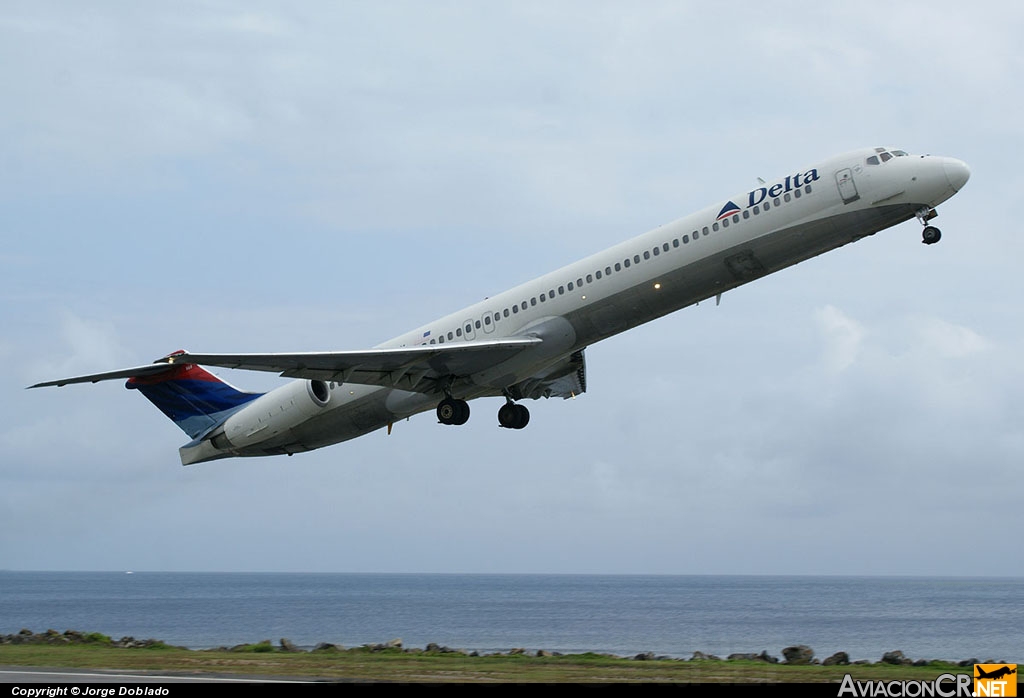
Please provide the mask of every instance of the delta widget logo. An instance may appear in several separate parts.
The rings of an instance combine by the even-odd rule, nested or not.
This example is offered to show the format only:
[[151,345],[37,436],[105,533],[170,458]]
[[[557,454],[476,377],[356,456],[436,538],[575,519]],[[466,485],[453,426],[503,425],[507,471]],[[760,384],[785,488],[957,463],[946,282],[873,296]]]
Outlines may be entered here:
[[724,218],[726,218],[735,213],[737,213],[741,210],[735,203],[730,200],[721,210],[716,219],[717,221],[721,221]]

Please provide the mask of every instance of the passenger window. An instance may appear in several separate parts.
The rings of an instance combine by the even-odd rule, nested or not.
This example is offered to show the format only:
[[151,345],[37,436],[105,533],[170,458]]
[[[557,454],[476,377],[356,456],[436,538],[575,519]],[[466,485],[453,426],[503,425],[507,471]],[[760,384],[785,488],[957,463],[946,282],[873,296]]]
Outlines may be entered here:
[[739,221],[739,216],[738,214],[734,214],[732,218],[733,223],[738,223]]
[[[499,321],[501,316],[500,315],[499,313],[495,313],[494,316],[494,321],[497,322]],[[506,310],[506,314],[507,316],[507,312]]]
[[447,338],[450,340],[454,339],[453,334],[450,330],[447,334]]
[[789,202],[791,201],[791,196],[788,192],[784,194],[784,201],[788,203]]
[[665,242],[667,243],[663,243],[662,249],[664,250],[662,251],[668,252],[669,250],[669,243]]
[[593,282],[593,276],[590,274],[589,273],[586,277],[586,281],[588,284]]
[[510,313],[508,308],[507,308],[503,310],[503,316],[507,318],[508,318]]
[[808,185],[805,185],[804,190],[806,194],[810,194],[812,190],[812,188],[810,184],[806,184]]
[[723,229],[729,227],[730,223],[730,222],[729,218],[726,218],[721,221]]
[[719,230],[719,225],[717,222],[713,224],[712,229],[715,233],[716,232]]
[[657,256],[660,254],[660,248],[656,247],[652,249],[654,255]]
[[[577,287],[582,287],[584,284],[584,282],[582,278],[579,278],[577,281]],[[590,280],[588,277],[588,284]]]
[[532,297],[530,300],[530,305],[532,306],[536,306],[537,304],[537,299],[536,297]]
[[485,325],[490,325],[491,323],[491,318],[490,316],[486,316],[484,320]]
[[614,266],[615,271],[617,272],[621,271],[622,267],[620,262],[619,264],[618,261]]
[[629,268],[631,264],[630,258],[629,260],[628,258],[623,261],[623,265],[625,268]]
[[436,339],[434,339],[432,338],[429,343],[432,345],[434,345],[436,343]]
[[634,263],[639,264],[641,260],[639,255],[634,255]]
[[764,211],[766,211],[770,210],[770,204],[769,202],[765,202],[764,205]]
[[760,211],[758,204],[753,207],[753,211],[754,215],[759,215]]
[[598,280],[602,278],[602,272],[599,270],[598,269],[595,273],[595,278],[598,279]]
[[512,306],[512,312],[513,314],[517,314],[519,311],[519,307],[518,305],[516,306]]
[[548,295],[549,298],[553,299],[555,295],[555,293],[554,289],[550,289],[552,290],[549,290]]
[[780,200],[779,198],[775,198],[773,202],[775,207],[779,207],[781,204]]
[[[684,235],[682,239],[682,241],[684,244],[688,244],[689,240],[689,236],[688,235]],[[695,235],[696,238],[696,232],[694,235]]]
[[542,293],[539,298],[541,302],[544,302],[546,299],[546,294]]
[[462,336],[462,332],[461,328],[457,328],[455,334],[460,337]]
[[570,281],[569,283],[568,281],[567,288],[570,292],[571,291],[574,289],[574,283]]
[[[482,328],[481,327],[481,321],[477,320],[475,323],[475,327],[478,329]],[[488,325],[489,323],[489,315],[486,319],[488,320]]]
[[438,342],[439,344],[443,344],[445,342],[445,338],[443,335],[438,338]]
[[796,198],[800,198],[802,194],[801,190],[799,189],[795,189],[793,193],[794,197]]
[[645,251],[643,254],[643,258],[646,260],[649,260],[650,258],[650,253],[649,251]]
[[678,248],[680,245],[680,240],[677,238],[673,240],[673,247]]
[[749,210],[744,210],[742,215],[744,219],[749,219],[750,215],[750,214]]

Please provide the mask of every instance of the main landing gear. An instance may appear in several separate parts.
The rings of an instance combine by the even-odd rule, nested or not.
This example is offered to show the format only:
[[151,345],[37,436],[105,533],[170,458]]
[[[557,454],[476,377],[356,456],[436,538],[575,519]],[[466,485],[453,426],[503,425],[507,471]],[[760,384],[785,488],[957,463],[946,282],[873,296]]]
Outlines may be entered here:
[[470,409],[468,403],[464,400],[447,397],[439,403],[436,411],[437,417],[439,422],[446,425],[463,425],[468,421],[470,414]]
[[925,226],[922,232],[922,243],[930,245],[939,242],[941,238],[941,231],[937,228],[928,224],[928,221],[937,216],[937,212],[932,207],[924,207],[916,212],[915,214],[919,221]]
[[[464,400],[450,397],[446,397],[437,405],[436,412],[439,423],[447,425],[463,425],[468,421],[470,414],[469,404]],[[511,399],[507,399],[507,403],[498,410],[498,422],[501,427],[512,429],[523,429],[530,422],[530,413],[525,406],[514,403]]]
[[530,417],[529,411],[525,406],[515,403],[509,398],[505,405],[500,408],[498,412],[498,417],[499,425],[504,428],[517,429],[523,429],[529,423]]

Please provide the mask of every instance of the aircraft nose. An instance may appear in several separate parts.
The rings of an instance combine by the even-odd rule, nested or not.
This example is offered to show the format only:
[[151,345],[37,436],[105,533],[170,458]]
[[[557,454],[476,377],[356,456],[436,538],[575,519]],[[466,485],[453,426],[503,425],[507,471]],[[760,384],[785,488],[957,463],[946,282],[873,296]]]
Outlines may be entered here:
[[970,170],[966,163],[957,159],[951,158],[947,158],[944,162],[944,169],[946,177],[951,186],[957,191],[961,190],[968,180],[970,176]]

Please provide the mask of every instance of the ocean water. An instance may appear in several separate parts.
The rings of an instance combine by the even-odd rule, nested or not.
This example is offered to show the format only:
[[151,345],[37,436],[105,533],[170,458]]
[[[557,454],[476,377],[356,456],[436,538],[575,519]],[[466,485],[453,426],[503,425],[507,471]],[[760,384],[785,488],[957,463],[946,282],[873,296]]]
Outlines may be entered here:
[[422,647],[431,642],[462,649],[495,652],[519,647],[564,652],[607,652],[626,656],[644,652],[688,658],[695,650],[718,655],[766,650],[776,656],[791,644],[809,644],[820,659],[842,649],[854,659],[878,660],[885,651],[900,649],[910,658],[1024,660],[1024,579],[846,577],[361,574],[0,572],[0,634],[16,633],[20,628],[95,631],[115,637],[157,638],[171,644],[204,648],[286,638],[306,649],[326,641],[350,647],[400,638],[406,646]]

